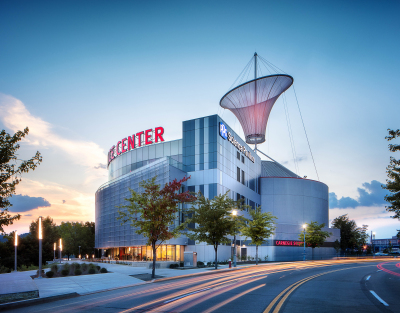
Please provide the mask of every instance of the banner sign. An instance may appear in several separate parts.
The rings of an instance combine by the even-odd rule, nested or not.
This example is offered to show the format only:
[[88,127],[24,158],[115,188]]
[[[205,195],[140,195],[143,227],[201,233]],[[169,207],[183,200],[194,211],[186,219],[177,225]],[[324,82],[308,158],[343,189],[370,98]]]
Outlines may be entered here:
[[139,147],[149,145],[154,143],[163,142],[164,140],[163,136],[164,132],[164,127],[156,127],[154,130],[150,129],[143,131],[137,133],[122,139],[118,142],[116,146],[111,147],[108,153],[108,165],[112,161],[117,157],[129,151]]

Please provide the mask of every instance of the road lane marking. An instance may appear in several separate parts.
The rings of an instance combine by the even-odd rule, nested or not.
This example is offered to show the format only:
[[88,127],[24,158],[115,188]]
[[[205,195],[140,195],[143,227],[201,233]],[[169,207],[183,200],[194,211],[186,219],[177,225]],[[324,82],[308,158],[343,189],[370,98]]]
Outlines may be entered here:
[[367,282],[369,280],[371,276],[369,275],[366,279]]
[[384,305],[387,306],[389,306],[386,302],[377,295],[373,290],[369,290],[371,294],[375,296],[376,299]]
[[[350,267],[348,268],[334,270],[322,273],[307,277],[291,285],[284,290],[277,296],[274,299],[268,306],[264,311],[263,313],[269,313],[279,299],[283,296],[283,297],[276,306],[274,310],[273,309],[273,313],[278,313],[286,300],[290,295],[290,294],[303,284],[313,279],[323,275],[335,272],[340,271],[351,269],[354,269],[354,267]],[[356,268],[363,267],[367,267],[372,265],[364,265],[366,266],[360,266]]]
[[379,272],[383,270],[381,270],[376,271]]
[[221,307],[234,300],[235,300],[240,297],[250,292],[262,287],[266,286],[266,284],[261,284],[263,285],[260,285],[245,291],[226,300],[221,303],[216,305],[205,311],[202,313],[210,313]]

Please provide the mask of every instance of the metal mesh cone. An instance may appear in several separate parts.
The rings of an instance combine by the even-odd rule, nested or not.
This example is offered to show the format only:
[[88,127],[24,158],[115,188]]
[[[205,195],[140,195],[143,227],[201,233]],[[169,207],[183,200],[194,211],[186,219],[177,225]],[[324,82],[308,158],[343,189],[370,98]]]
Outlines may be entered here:
[[220,106],[231,111],[238,119],[243,129],[246,139],[246,143],[253,144],[258,144],[264,142],[267,123],[272,107],[281,94],[287,90],[293,84],[293,78],[288,75],[274,75],[262,77],[243,84],[233,89],[224,95],[220,101]]

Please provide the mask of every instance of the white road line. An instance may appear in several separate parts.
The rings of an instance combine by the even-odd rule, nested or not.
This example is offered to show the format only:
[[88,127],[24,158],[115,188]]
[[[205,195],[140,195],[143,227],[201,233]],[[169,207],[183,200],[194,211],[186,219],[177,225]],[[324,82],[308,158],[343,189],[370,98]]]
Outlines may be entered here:
[[366,279],[367,282],[369,280],[371,276],[369,275]]
[[381,270],[376,271],[379,272],[383,270]]
[[388,306],[390,306],[382,299],[372,290],[370,290],[371,294],[375,296],[375,298],[383,304],[383,305]]

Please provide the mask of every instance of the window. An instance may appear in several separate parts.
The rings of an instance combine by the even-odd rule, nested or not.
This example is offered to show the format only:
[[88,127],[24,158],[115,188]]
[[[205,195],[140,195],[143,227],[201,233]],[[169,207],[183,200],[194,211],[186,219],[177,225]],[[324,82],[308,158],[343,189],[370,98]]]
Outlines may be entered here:
[[241,199],[241,196],[238,192],[237,195],[236,201],[237,199],[237,201]]
[[243,170],[242,171],[242,180],[241,181],[244,186],[245,184],[245,174]]
[[242,154],[241,159],[242,163],[246,162],[244,160],[244,156]]
[[241,168],[237,167],[237,181],[240,182],[240,169]]
[[237,159],[241,160],[240,159],[240,153],[241,152],[237,151]]

